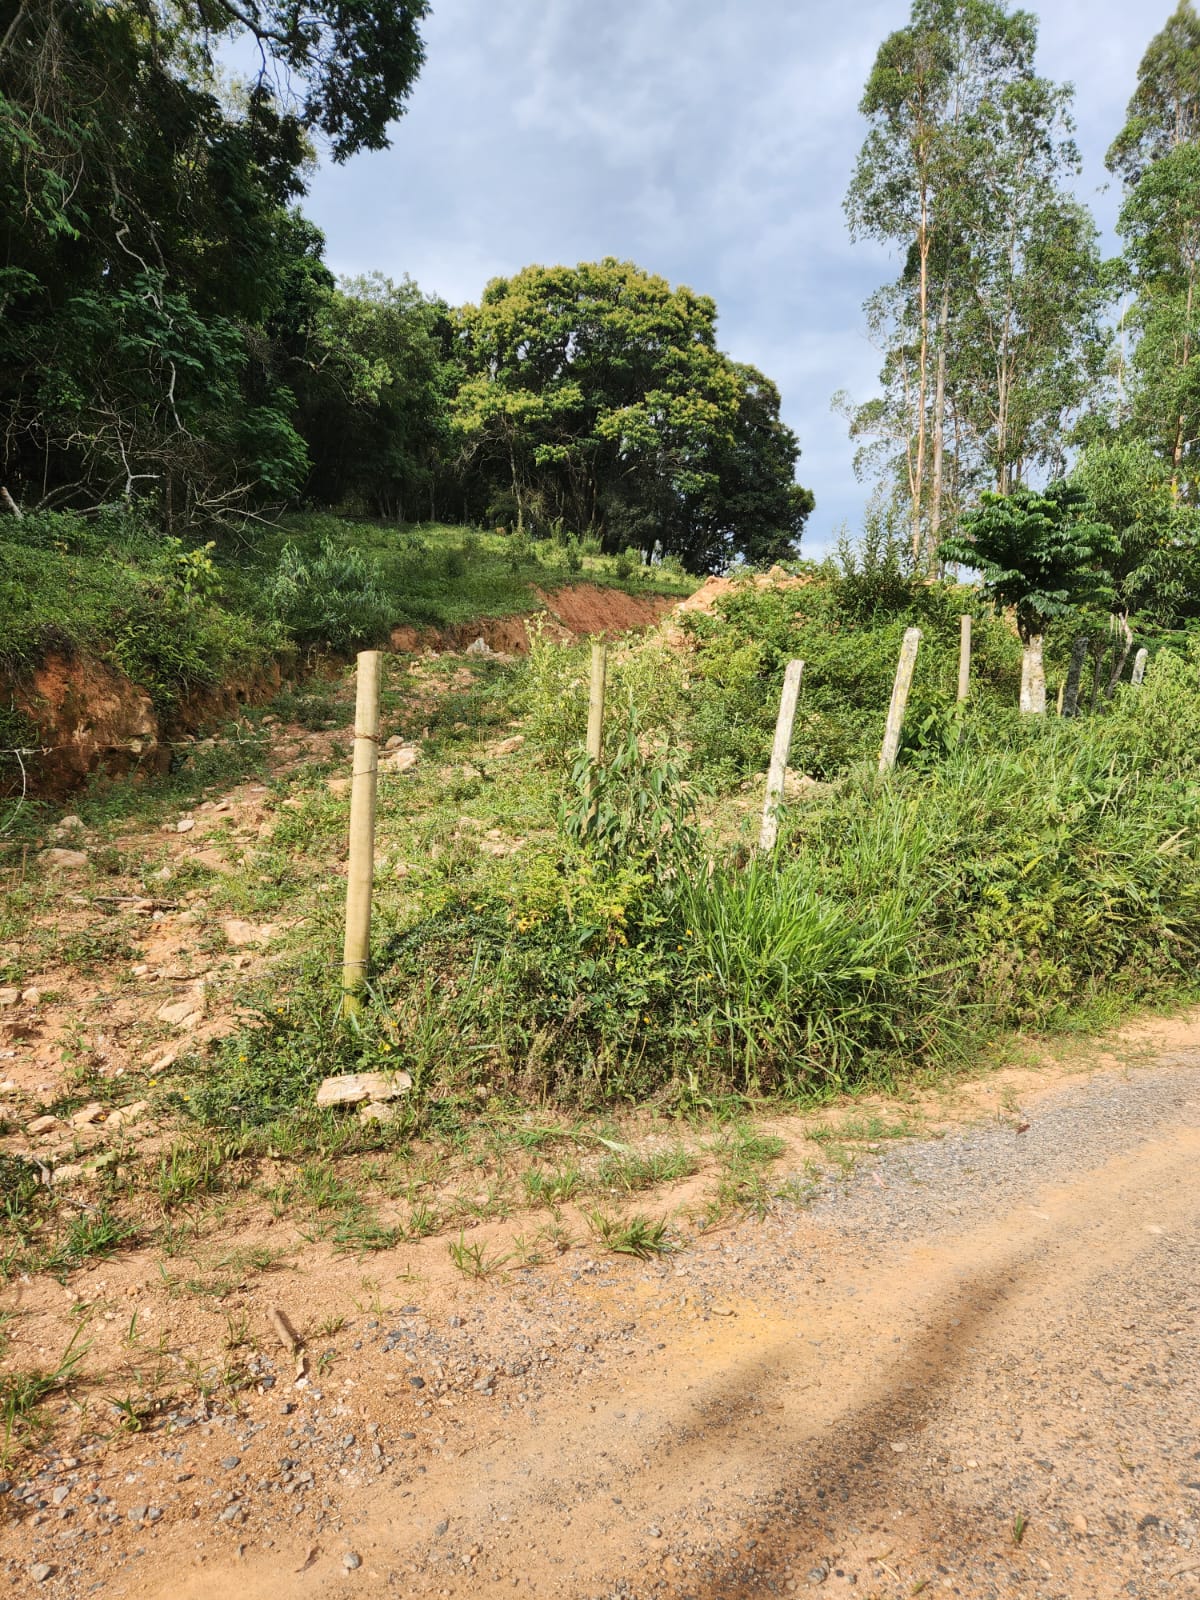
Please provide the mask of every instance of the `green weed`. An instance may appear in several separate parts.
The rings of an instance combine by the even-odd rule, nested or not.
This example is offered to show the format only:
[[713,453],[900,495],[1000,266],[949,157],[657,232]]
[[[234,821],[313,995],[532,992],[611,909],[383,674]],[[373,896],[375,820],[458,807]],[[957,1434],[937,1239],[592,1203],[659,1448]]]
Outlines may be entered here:
[[460,1231],[459,1240],[448,1243],[448,1250],[453,1264],[466,1275],[475,1278],[484,1278],[500,1270],[512,1257],[510,1253],[489,1255],[484,1242],[474,1241],[468,1244]]
[[611,1190],[619,1190],[629,1193],[680,1180],[697,1172],[698,1162],[694,1155],[681,1145],[668,1150],[608,1157],[600,1163],[595,1177],[598,1186]]
[[594,1233],[608,1249],[616,1253],[632,1255],[644,1260],[670,1251],[676,1247],[669,1236],[667,1220],[654,1221],[639,1213],[629,1218],[618,1218],[597,1210],[588,1214],[588,1221]]
[[51,1371],[34,1370],[22,1373],[0,1373],[0,1428],[2,1435],[0,1446],[0,1466],[6,1470],[32,1435],[38,1431],[38,1409],[45,1400],[67,1389],[79,1364],[91,1346],[80,1342],[85,1328],[82,1324],[74,1333],[56,1367]]
[[133,1222],[116,1215],[105,1202],[96,1209],[72,1220],[60,1238],[43,1256],[40,1264],[44,1270],[57,1275],[65,1274],[88,1260],[109,1257],[136,1236],[137,1230]]

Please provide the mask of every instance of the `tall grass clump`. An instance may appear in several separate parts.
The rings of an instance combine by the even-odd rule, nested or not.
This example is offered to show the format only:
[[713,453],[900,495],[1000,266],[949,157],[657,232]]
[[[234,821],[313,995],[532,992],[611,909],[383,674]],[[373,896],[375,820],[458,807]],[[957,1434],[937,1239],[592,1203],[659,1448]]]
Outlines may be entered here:
[[327,539],[322,539],[315,554],[305,555],[292,543],[284,546],[267,592],[268,604],[288,633],[302,646],[324,646],[341,651],[381,644],[387,637],[394,609],[384,590],[379,572],[362,552]]
[[948,1042],[947,988],[932,984],[923,957],[931,891],[920,884],[886,888],[869,898],[823,895],[812,882],[811,864],[803,855],[772,864],[756,856],[746,868],[728,867],[681,882],[674,920],[683,921],[684,979],[708,1069],[741,1088],[766,1083],[789,1092],[852,1083],[868,1063],[907,1059]]

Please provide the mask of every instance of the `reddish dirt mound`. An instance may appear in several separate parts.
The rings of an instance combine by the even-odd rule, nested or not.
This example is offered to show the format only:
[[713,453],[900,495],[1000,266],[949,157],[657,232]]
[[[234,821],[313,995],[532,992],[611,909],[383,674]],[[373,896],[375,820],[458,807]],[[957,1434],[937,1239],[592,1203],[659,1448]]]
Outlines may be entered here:
[[[55,652],[29,674],[10,682],[0,680],[0,695],[7,693],[35,730],[41,753],[26,760],[29,791],[47,797],[63,797],[91,774],[152,776],[167,772],[171,762],[169,739],[237,714],[239,707],[266,699],[279,690],[282,679],[279,663],[269,663],[251,677],[230,680],[219,686],[195,690],[182,701],[167,724],[160,719],[148,693],[108,663],[86,654],[67,655]],[[20,778],[7,771],[0,776],[0,790],[21,787]]]
[[13,702],[35,727],[44,750],[29,769],[30,779],[41,793],[63,794],[98,767],[119,774],[133,769],[161,771],[169,764],[169,750],[159,744],[159,725],[150,697],[119,672],[99,660],[53,653],[31,673],[29,680],[9,686]]
[[528,622],[539,619],[550,636],[561,641],[577,637],[613,635],[652,626],[676,605],[669,596],[631,594],[585,582],[549,591],[533,590],[546,609],[534,619],[518,616],[480,619],[464,624],[440,628],[396,627],[390,635],[390,647],[396,653],[416,653],[423,650],[447,651],[464,649],[480,637],[490,649],[503,654],[526,654],[529,648]]
[[696,592],[673,608],[679,613],[697,612],[713,616],[720,600],[738,588],[747,585],[760,589],[769,588],[783,589],[802,588],[814,581],[806,576],[793,576],[776,566],[767,573],[746,578],[710,577]]
[[668,597],[653,595],[632,595],[619,590],[584,583],[566,586],[546,594],[534,590],[544,602],[551,616],[556,619],[570,632],[577,635],[613,634],[652,626],[676,604]]

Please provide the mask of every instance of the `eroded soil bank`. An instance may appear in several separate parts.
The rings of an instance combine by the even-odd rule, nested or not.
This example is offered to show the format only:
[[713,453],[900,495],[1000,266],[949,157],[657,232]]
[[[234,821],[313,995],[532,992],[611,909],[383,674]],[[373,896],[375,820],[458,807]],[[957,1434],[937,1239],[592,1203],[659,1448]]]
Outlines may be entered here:
[[[278,691],[286,673],[292,679],[306,676],[300,662],[272,663],[251,677],[191,693],[166,719],[158,713],[148,693],[109,662],[88,655],[53,652],[36,667],[8,680],[0,673],[0,702],[8,701],[34,732],[37,747],[30,747],[20,776],[8,775],[6,787],[45,797],[64,797],[93,774],[159,776],[171,767],[171,740],[201,731],[238,714],[240,707],[262,703]],[[458,651],[481,639],[490,651],[506,654],[528,653],[530,626],[542,626],[557,640],[588,636],[609,636],[652,626],[678,603],[669,596],[632,594],[590,583],[580,583],[549,591],[533,590],[543,607],[533,615],[483,618],[451,627],[423,628],[404,626],[393,629],[389,645],[395,653]]]
[[[6,1571],[18,1590],[73,1596],[91,1592],[179,1600],[523,1593],[563,1597],[730,1597],[756,1593],[1088,1597],[1190,1593],[1200,1587],[1196,1234],[1200,1145],[1200,1016],[1129,1030],[1108,1055],[1091,1048],[1072,1066],[993,1075],[929,1103],[925,1137],[867,1146],[848,1177],[825,1177],[805,1200],[774,1200],[763,1215],[704,1229],[681,1225],[679,1252],[647,1262],[572,1248],[539,1266],[507,1267],[479,1280],[455,1269],[442,1240],[416,1240],[363,1261],[311,1245],[287,1272],[249,1276],[222,1301],[235,1336],[253,1339],[260,1381],[231,1408],[192,1404],[84,1456],[58,1455],[8,1508]],[[186,1345],[194,1310],[143,1253],[77,1273],[69,1294],[104,1303],[113,1334],[136,1313],[146,1352]],[[25,1305],[50,1352],[62,1328],[68,1292],[40,1280]],[[309,1370],[299,1381],[266,1320],[276,1302],[304,1326]],[[496,1256],[530,1220],[514,1217],[467,1235]],[[656,1205],[683,1217],[691,1195],[688,1183],[655,1195]],[[800,1144],[793,1118],[784,1128],[800,1179]]]

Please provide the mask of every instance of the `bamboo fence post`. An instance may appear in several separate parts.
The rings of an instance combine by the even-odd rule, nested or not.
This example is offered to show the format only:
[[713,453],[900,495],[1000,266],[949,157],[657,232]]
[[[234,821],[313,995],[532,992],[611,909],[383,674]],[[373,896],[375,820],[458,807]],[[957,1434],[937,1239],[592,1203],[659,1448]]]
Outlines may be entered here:
[[1089,648],[1089,637],[1085,634],[1078,634],[1073,642],[1062,704],[1060,710],[1062,715],[1072,717],[1077,716],[1081,679]]
[[967,701],[970,687],[970,671],[972,647],[972,619],[970,614],[963,614],[960,619],[960,644],[957,691],[957,702]]
[[1136,653],[1132,670],[1131,683],[1135,686],[1140,686],[1143,681],[1148,659],[1148,649],[1143,646]]
[[759,847],[762,852],[769,852],[775,847],[778,830],[778,809],[784,790],[788,760],[799,691],[804,664],[802,660],[791,660],[786,666],[767,780]]
[[905,630],[892,692],[878,768],[881,774],[890,771],[895,765],[899,747],[905,709],[912,682],[921,634],[919,627]]
[[342,1015],[355,1016],[361,1009],[361,996],[366,984],[369,958],[378,754],[379,701],[382,657],[380,651],[364,651],[357,655],[357,684],[352,774],[345,938],[344,942]]

